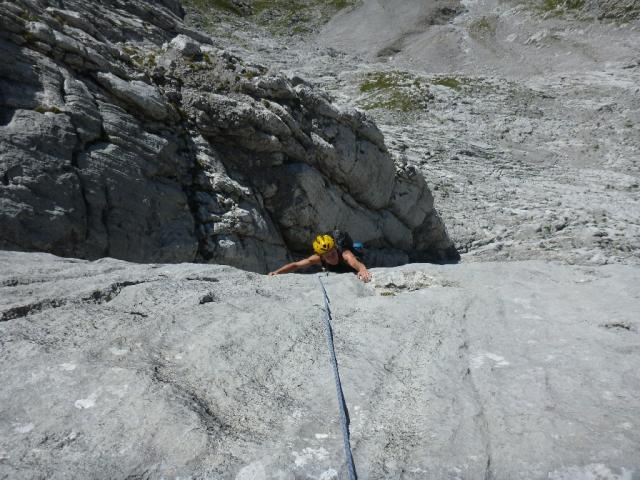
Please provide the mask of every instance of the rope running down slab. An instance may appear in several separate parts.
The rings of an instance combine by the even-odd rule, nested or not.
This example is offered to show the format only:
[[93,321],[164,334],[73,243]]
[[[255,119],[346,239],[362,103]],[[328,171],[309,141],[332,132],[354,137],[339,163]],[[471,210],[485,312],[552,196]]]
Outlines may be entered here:
[[321,278],[318,277],[322,290],[324,299],[325,325],[325,332],[333,370],[340,413],[340,420],[343,437],[344,450],[349,474],[349,480],[357,480],[357,476],[353,459],[350,443],[349,420],[348,411],[344,397],[338,369],[338,365],[334,346],[331,319],[330,301],[326,290]]

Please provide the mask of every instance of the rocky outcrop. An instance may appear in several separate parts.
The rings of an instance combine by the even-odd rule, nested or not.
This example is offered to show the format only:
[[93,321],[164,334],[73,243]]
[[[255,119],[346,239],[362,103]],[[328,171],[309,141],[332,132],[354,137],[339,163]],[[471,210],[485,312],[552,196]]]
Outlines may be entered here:
[[[195,478],[249,480],[296,479],[333,480],[347,478],[334,384],[323,329],[322,295],[315,275],[262,276],[221,265],[142,265],[107,259],[89,262],[36,253],[0,252],[0,478],[29,479]],[[634,479],[640,470],[638,347],[640,270],[634,266],[577,267],[536,261],[448,265],[410,265],[393,269],[373,269],[374,281],[364,285],[351,274],[322,277],[331,300],[336,351],[351,423],[351,443],[359,478],[372,480],[403,479]]]
[[457,254],[433,206],[433,200],[423,178],[392,158],[377,127],[362,112],[337,109],[328,97],[299,78],[290,79],[243,61],[211,45],[210,39],[183,26],[179,3],[103,2],[98,6],[82,1],[66,2],[64,10],[55,2],[21,0],[2,4],[0,47],[5,64],[1,74],[0,125],[0,247],[88,258],[108,256],[134,261],[206,261],[227,264],[263,272],[308,249],[310,239],[317,232],[341,227],[368,246],[382,262],[457,259]]

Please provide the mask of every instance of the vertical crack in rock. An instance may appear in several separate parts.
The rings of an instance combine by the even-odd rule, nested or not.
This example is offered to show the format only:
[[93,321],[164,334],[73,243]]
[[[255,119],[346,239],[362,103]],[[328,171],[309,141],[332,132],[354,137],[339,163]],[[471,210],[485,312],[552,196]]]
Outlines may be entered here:
[[77,140],[72,153],[71,165],[78,182],[83,205],[84,205],[84,234],[83,238],[84,242],[88,241],[90,234],[90,223],[91,207],[87,197],[86,186],[84,181],[80,173],[79,160],[79,156],[86,150],[86,146],[81,141],[78,135],[78,129],[71,117],[70,119],[76,131],[76,136]]
[[474,380],[468,352],[471,344],[470,338],[466,326],[468,312],[473,302],[469,300],[462,315],[461,327],[460,334],[461,332],[462,343],[459,348],[460,354],[466,364],[466,370],[463,374],[463,380],[469,387],[472,394],[472,398],[478,410],[474,417],[474,423],[480,432],[484,446],[486,459],[484,480],[493,480],[491,438],[489,421],[487,416],[482,397]]
[[104,251],[102,255],[106,257],[110,256],[110,243],[111,245],[110,233],[109,210],[110,210],[109,193],[109,186],[105,182],[103,189],[105,201],[105,205],[101,213],[100,217],[106,233],[105,238],[106,242]]
[[76,162],[74,166],[76,167],[75,174],[78,180],[79,186],[84,207],[85,210],[84,215],[85,220],[84,225],[85,225],[84,232],[84,242],[88,241],[90,236],[91,210],[91,206],[89,202],[87,197],[87,193],[85,183],[78,170],[77,165],[77,158],[74,158],[75,162]]
[[186,157],[189,167],[188,169],[190,182],[182,186],[186,196],[194,225],[194,235],[198,241],[198,246],[195,252],[192,261],[203,260],[210,260],[212,256],[206,249],[207,237],[203,234],[205,221],[204,223],[199,214],[202,205],[198,200],[198,194],[203,188],[200,184],[204,176],[206,178],[205,167],[199,163],[198,158],[197,146],[194,143],[193,139],[197,134],[197,132],[189,131],[189,125],[183,121],[180,136],[184,143],[183,148],[183,153]]

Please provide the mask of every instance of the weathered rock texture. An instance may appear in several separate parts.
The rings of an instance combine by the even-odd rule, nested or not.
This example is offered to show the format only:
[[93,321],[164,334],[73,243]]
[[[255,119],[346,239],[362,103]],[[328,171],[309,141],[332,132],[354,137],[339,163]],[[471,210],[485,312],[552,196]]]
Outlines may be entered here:
[[377,127],[358,110],[338,110],[327,97],[301,79],[276,75],[215,48],[207,37],[182,25],[182,10],[178,2],[65,2],[63,10],[57,2],[19,0],[0,4],[0,50],[4,63],[0,79],[0,248],[46,251],[61,255],[89,258],[108,256],[134,261],[210,261],[263,272],[291,258],[291,253],[306,253],[313,234],[338,227],[349,231],[353,237],[384,253],[378,257],[387,262],[457,259],[457,254],[433,206],[433,199],[421,174],[392,158]]
[[[0,478],[15,480],[39,478],[55,479],[176,478],[256,480],[346,478],[333,379],[323,331],[321,292],[315,275],[262,276],[219,265],[138,265],[106,258],[93,262],[57,258],[47,254],[0,252]],[[632,266],[577,267],[537,262],[410,265],[395,269],[374,269],[373,284],[365,285],[349,274],[324,277],[332,303],[337,354],[350,415],[354,456],[360,479],[520,479],[569,480],[584,479],[631,480],[640,473],[640,410],[639,349],[640,270]]]
[[[359,6],[334,17],[322,30],[314,42],[361,55],[370,62],[382,61],[431,73],[491,72],[521,77],[556,72],[601,68],[603,64],[622,59],[637,60],[637,27],[640,16],[640,4],[635,0],[477,0],[471,1],[449,0],[402,0],[393,4],[374,0],[362,0]],[[552,46],[552,51],[540,50]]]
[[438,2],[401,1],[397,9],[377,0],[363,0],[360,6],[334,18],[314,40],[314,45],[325,43],[345,51],[318,51],[312,61],[276,52],[298,71],[316,71],[321,86],[344,104],[366,108],[384,134],[390,152],[407,154],[408,161],[426,176],[447,229],[465,261],[494,260],[551,259],[581,264],[640,263],[640,18],[640,2],[625,0],[590,1],[486,0],[465,1],[449,23],[434,23],[429,13]]

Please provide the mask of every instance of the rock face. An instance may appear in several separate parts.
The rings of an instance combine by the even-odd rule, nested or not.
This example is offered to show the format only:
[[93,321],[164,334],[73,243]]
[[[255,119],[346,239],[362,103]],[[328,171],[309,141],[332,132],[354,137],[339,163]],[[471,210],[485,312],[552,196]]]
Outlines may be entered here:
[[337,109],[327,96],[300,79],[277,75],[212,46],[209,38],[184,26],[179,2],[102,2],[98,7],[87,1],[54,2],[21,0],[0,5],[0,50],[5,63],[0,79],[0,248],[43,251],[91,259],[107,256],[138,262],[209,261],[264,272],[299,254],[307,253],[313,234],[340,227],[371,248],[383,264],[418,260],[448,260],[459,258],[433,205],[433,199],[422,175],[391,156],[376,125],[359,111]]
[[[138,265],[106,258],[93,262],[58,258],[45,254],[0,252],[0,466],[0,478],[98,478],[317,479],[346,478],[333,379],[323,331],[320,289],[315,275],[262,276],[219,265]],[[332,301],[336,350],[350,417],[354,457],[360,479],[491,478],[500,479],[632,479],[640,473],[640,383],[637,372],[640,355],[637,312],[640,308],[640,270],[631,266],[578,267],[531,261],[437,266],[416,264],[394,269],[374,269],[373,284],[364,285],[351,274],[323,277]]]

